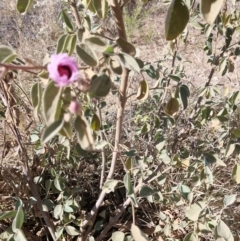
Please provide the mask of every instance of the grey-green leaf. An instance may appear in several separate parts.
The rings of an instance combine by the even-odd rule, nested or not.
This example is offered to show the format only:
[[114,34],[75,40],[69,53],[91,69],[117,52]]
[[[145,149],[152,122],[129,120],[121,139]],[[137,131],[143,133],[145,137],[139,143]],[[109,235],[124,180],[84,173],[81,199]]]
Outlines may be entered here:
[[32,104],[34,108],[34,112],[35,118],[38,118],[39,111],[40,111],[42,96],[42,90],[41,85],[38,81],[38,83],[36,83],[32,86],[31,90],[31,94]]
[[17,229],[21,229],[24,219],[24,213],[22,207],[22,206],[21,204],[18,208],[16,215],[12,223],[12,229],[14,233],[15,231],[16,233]]
[[223,202],[224,206],[228,206],[234,203],[236,199],[237,194],[236,196],[236,194],[231,194],[233,195],[225,195],[224,198]]
[[179,89],[180,96],[182,103],[184,111],[187,107],[188,105],[188,97],[190,96],[190,92],[188,86],[184,85],[181,85]]
[[188,22],[189,18],[189,11],[184,1],[182,0],[172,0],[172,2],[168,10],[167,15],[165,22],[165,30],[166,40],[172,40],[178,37],[178,36],[185,28]]
[[74,227],[69,225],[65,227],[66,232],[70,235],[72,236],[76,236],[80,234],[79,231]]
[[190,233],[189,233],[184,237],[183,241],[198,241],[198,235],[192,232]]
[[135,241],[149,241],[149,240],[146,236],[136,225],[132,223],[131,230],[132,235]]
[[74,29],[70,19],[65,10],[62,10],[62,15],[65,22],[68,28],[72,30]]
[[139,73],[140,73],[140,68],[138,63],[135,58],[128,54],[124,53],[120,53],[119,56],[120,60],[125,67],[131,70],[133,70]]
[[3,63],[10,63],[15,59],[17,55],[15,51],[9,47],[4,45],[0,45],[0,62]]
[[205,208],[206,204],[202,202],[198,202],[193,204],[188,208],[186,210],[186,215],[188,218],[189,219],[193,221],[197,221],[202,210]]
[[99,75],[101,76],[95,76],[92,80],[91,85],[89,90],[89,94],[93,99],[93,97],[98,98],[106,97],[110,90],[112,85],[111,80],[108,75],[104,74]]
[[135,47],[124,39],[120,37],[120,39],[119,37],[116,41],[118,45],[121,49],[124,52],[132,56],[135,56],[136,55],[136,51]]
[[33,0],[17,0],[17,4],[16,6],[19,13],[23,14],[27,12],[31,6],[33,2]]
[[80,43],[82,44],[76,46],[76,50],[77,54],[85,64],[86,64],[93,67],[93,66],[97,66],[98,64],[98,59],[95,53],[87,44],[83,43]]
[[117,180],[112,179],[108,179],[104,184],[102,190],[106,192],[107,193],[113,192],[119,181]]
[[13,210],[11,211],[5,211],[1,213],[0,214],[0,220],[2,220],[10,218],[14,218],[16,216],[17,212],[17,210]]
[[83,116],[78,116],[75,121],[75,128],[77,136],[78,141],[82,149],[87,150],[93,150],[94,148],[94,140],[91,131],[91,129],[87,122]]
[[124,233],[120,231],[115,231],[117,232],[112,233],[112,238],[111,236],[112,240],[113,241],[124,241],[125,235]]
[[216,238],[220,237],[225,241],[234,241],[233,235],[232,234],[228,226],[227,226],[221,219],[218,224],[215,228],[215,235],[218,236],[214,238]]
[[21,229],[17,229],[15,232],[14,237],[14,241],[27,241],[27,239],[22,230]]
[[147,186],[143,186],[140,190],[139,195],[141,197],[146,197],[151,195],[155,195],[153,194],[157,193],[157,191],[152,189],[153,188],[151,188]]
[[95,37],[90,37],[85,39],[85,43],[86,43],[90,46],[95,50],[101,52],[105,50],[107,46],[106,42],[101,39],[102,38],[97,37],[93,36]]
[[41,141],[43,145],[44,144],[51,140],[54,136],[56,136],[63,127],[64,125],[64,120],[60,120],[62,119],[58,120],[54,122],[48,126],[46,128],[43,133],[41,137]]
[[60,118],[61,108],[62,101],[61,100],[62,88],[56,87],[53,81],[50,81],[45,90],[43,94],[43,99],[42,108],[43,116],[48,126]]

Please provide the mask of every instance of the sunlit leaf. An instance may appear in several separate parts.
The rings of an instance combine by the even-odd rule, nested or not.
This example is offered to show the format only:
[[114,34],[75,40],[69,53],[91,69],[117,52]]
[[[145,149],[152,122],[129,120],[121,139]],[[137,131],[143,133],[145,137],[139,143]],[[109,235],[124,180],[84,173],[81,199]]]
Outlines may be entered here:
[[231,194],[233,195],[225,195],[224,198],[223,202],[224,206],[228,206],[234,203],[236,199],[237,194],[236,196],[236,194]]
[[205,20],[208,24],[212,24],[215,20],[221,9],[222,5],[224,1],[225,0],[201,0],[201,12]]
[[133,237],[135,241],[149,241],[149,240],[146,236],[136,225],[132,223],[131,228],[131,232]]
[[171,98],[168,102],[165,108],[165,112],[170,115],[172,115],[176,113],[177,111],[178,113],[179,107],[179,103],[177,99],[175,98]]
[[149,89],[148,84],[146,80],[142,80],[141,82],[140,80],[140,86],[139,84],[137,95],[137,99],[142,100],[146,100],[148,97],[149,93]]
[[232,173],[232,177],[234,181],[238,184],[240,183],[240,165],[237,163],[236,163],[233,169]]
[[78,116],[75,121],[75,129],[77,134],[77,138],[79,143],[81,146],[81,148],[85,150],[89,150],[89,151],[94,149],[94,140],[91,131],[90,127],[87,122],[83,116]]
[[185,28],[189,20],[189,11],[184,1],[182,0],[172,0],[172,2],[168,10],[165,22],[165,35],[167,40],[172,40],[176,38]]

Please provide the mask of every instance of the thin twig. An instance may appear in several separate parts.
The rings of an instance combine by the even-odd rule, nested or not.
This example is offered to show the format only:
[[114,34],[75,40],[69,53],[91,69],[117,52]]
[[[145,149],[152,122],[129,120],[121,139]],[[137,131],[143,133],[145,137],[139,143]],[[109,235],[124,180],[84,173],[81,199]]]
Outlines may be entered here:
[[9,70],[21,70],[25,71],[32,70],[44,70],[48,69],[44,66],[24,66],[18,65],[8,64],[0,63],[0,67],[4,67]]
[[116,40],[114,39],[99,33],[95,33],[91,32],[92,36],[93,35],[99,36],[114,42]]
[[71,3],[71,8],[73,12],[74,17],[76,21],[77,26],[80,30],[82,27],[81,20],[77,7],[76,0],[72,0]]
[[[100,188],[101,190],[103,185],[104,179],[105,170],[106,164],[106,156],[104,146],[102,149],[102,167],[100,181]],[[98,106],[98,113],[100,122],[100,126],[102,126],[102,117],[101,110]],[[103,130],[101,130],[100,135],[101,141],[104,141],[105,140],[105,136],[104,135]]]

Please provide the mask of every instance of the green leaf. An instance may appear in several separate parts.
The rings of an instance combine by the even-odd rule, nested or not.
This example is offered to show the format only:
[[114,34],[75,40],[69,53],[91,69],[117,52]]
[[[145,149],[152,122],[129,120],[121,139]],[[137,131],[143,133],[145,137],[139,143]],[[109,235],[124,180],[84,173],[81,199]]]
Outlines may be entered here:
[[51,140],[54,136],[56,136],[63,127],[64,125],[64,120],[60,120],[62,119],[58,120],[54,122],[48,126],[46,128],[42,134],[41,139],[42,144],[44,144]]
[[45,199],[42,203],[42,207],[43,211],[48,212],[53,208],[54,204],[52,201],[53,200],[47,199]]
[[27,12],[31,6],[33,2],[33,0],[17,0],[17,4],[16,6],[19,13],[23,14]]
[[165,140],[162,141],[156,145],[156,149],[160,152],[163,148],[165,145]]
[[234,129],[232,132],[232,134],[235,136],[233,137],[240,138],[240,129]]
[[100,120],[98,116],[95,114],[94,114],[91,121],[91,128],[95,131],[99,131],[101,126]]
[[38,119],[38,117],[41,105],[42,97],[42,90],[41,85],[38,81],[38,83],[36,83],[32,86],[31,90],[31,94],[32,104],[34,108],[34,114],[36,119]]
[[172,40],[178,37],[178,36],[185,28],[189,20],[189,12],[187,7],[183,0],[172,0],[172,2],[168,10],[167,15],[165,22],[165,32],[166,40]]
[[56,233],[56,239],[58,240],[62,234],[64,229],[63,227],[59,227],[59,225],[56,229],[55,235]]
[[64,34],[60,36],[57,42],[57,46],[56,51],[57,54],[65,51],[64,46],[66,46],[65,42],[68,36],[68,34]]
[[111,80],[108,75],[104,74],[99,75],[101,76],[95,76],[92,78],[91,85],[89,91],[89,93],[90,97],[94,98],[101,98],[107,96],[110,90],[112,85]]
[[221,238],[225,241],[234,241],[233,235],[232,234],[228,226],[221,220],[220,220],[218,224],[215,228],[214,232],[216,240],[217,238]]
[[10,218],[14,218],[16,215],[17,214],[17,210],[12,210],[14,211],[5,211],[0,213],[0,220],[2,220]]
[[198,241],[199,239],[198,240],[198,235],[192,232],[190,233],[189,233],[184,237],[183,241]]
[[89,35],[89,31],[85,28],[84,27],[79,29],[78,28],[77,34],[77,38],[80,43],[82,43]]
[[72,236],[76,236],[80,234],[79,231],[74,227],[69,225],[65,227],[66,232],[70,235]]
[[131,233],[135,241],[149,241],[149,240],[146,236],[136,225],[132,223],[131,228]]
[[226,148],[225,155],[225,157],[228,157],[233,154],[234,150],[235,150],[236,144],[235,143],[231,143],[229,142]]
[[74,30],[73,26],[70,19],[65,10],[62,10],[62,15],[67,27],[72,30]]
[[140,190],[139,195],[141,197],[145,197],[153,195],[159,191],[154,190],[151,188],[147,186],[143,186]]
[[76,47],[77,37],[75,33],[74,35],[70,35],[70,39],[67,47],[68,53],[68,54],[70,57],[73,53]]
[[197,221],[202,210],[205,208],[206,204],[202,202],[198,202],[193,204],[188,208],[187,208],[185,212],[186,212],[186,214],[187,218],[193,221]]
[[125,53],[120,53],[119,56],[120,60],[125,67],[131,70],[133,70],[139,73],[140,73],[140,68],[136,59],[130,55],[129,55]]
[[121,49],[123,53],[124,52],[132,56],[135,56],[136,55],[136,51],[135,47],[124,39],[120,37],[120,38],[117,39],[116,42]]
[[93,0],[82,0],[82,4],[89,10],[93,13],[96,13],[95,6],[94,8]]
[[148,98],[149,94],[149,88],[148,84],[146,80],[142,80],[141,82],[140,80],[140,84],[138,88],[137,97],[138,100],[146,100]]
[[114,50],[113,46],[109,45],[104,49],[103,54],[111,56],[114,54]]
[[187,107],[188,105],[188,97],[190,96],[190,92],[188,87],[185,85],[181,85],[179,89],[180,96],[182,103],[184,111]]
[[130,173],[129,172],[125,174],[124,179],[124,184],[127,190],[127,195],[130,195],[134,193],[134,190],[132,186]]
[[111,236],[112,240],[113,241],[124,241],[125,235],[124,233],[120,231],[115,231],[117,232],[112,233],[112,238]]
[[27,241],[27,239],[22,230],[20,229],[16,229],[14,236],[14,241]]
[[77,54],[85,64],[86,64],[93,67],[93,66],[97,66],[98,64],[98,59],[95,53],[87,44],[83,43],[80,43],[82,44],[76,46],[76,50]]
[[107,144],[108,146],[108,142],[106,141],[99,141],[95,143],[95,146],[96,150],[102,150]]
[[96,0],[92,0],[93,4],[94,7],[99,18],[104,19],[106,18],[108,10],[108,4],[106,0],[100,0],[102,1]]
[[102,190],[106,192],[107,193],[114,192],[115,188],[117,185],[119,181],[117,180],[111,179],[107,179],[103,186]]
[[177,82],[179,82],[181,80],[179,76],[171,74],[168,76],[168,77],[173,80]]
[[226,72],[227,64],[227,58],[222,58],[219,63],[219,71],[223,76],[225,72]]
[[236,164],[235,165],[232,172],[232,178],[238,185],[240,182],[240,166],[238,163]]
[[224,198],[223,203],[225,207],[230,205],[234,203],[236,199],[237,194],[236,196],[236,194],[231,194],[233,195],[225,195]]
[[53,81],[50,81],[45,90],[43,94],[43,99],[42,108],[43,116],[47,125],[49,125],[53,123],[57,120],[59,119],[61,111],[61,105],[62,103],[61,98],[62,92],[62,88],[60,88],[56,87]]
[[12,228],[13,232],[17,232],[17,229],[21,229],[24,219],[24,213],[22,208],[22,204],[20,205],[19,205],[16,215],[12,223]]
[[58,219],[62,219],[63,213],[63,206],[60,204],[58,204],[54,209],[53,214],[54,218]]
[[9,47],[4,45],[0,45],[0,62],[3,63],[10,63],[15,59],[17,55],[14,50]]
[[60,177],[56,177],[54,180],[54,184],[55,188],[59,191],[63,191],[61,185],[59,178]]
[[90,150],[89,151],[94,149],[94,140],[92,135],[91,130],[87,122],[83,116],[78,116],[75,121],[75,128],[77,136],[78,141],[82,149],[86,150]]
[[85,39],[85,43],[92,47],[95,50],[101,52],[105,50],[107,46],[106,42],[104,42],[101,38],[97,37],[90,37]]
[[185,185],[181,185],[179,188],[182,195],[186,200],[188,197],[188,195],[191,191],[189,187]]
[[62,128],[59,132],[59,134],[68,138],[71,139],[73,134],[72,131],[72,127],[70,122],[64,122],[64,124]]
[[179,104],[177,99],[175,98],[171,98],[168,102],[165,108],[165,112],[170,115],[172,116],[174,113],[178,112],[179,108]]
[[63,208],[64,212],[69,213],[70,213],[74,212],[73,208],[70,206],[66,204],[65,203]]
[[115,74],[120,75],[122,74],[122,67],[120,63],[116,60],[112,59],[110,59],[109,63],[110,67]]
[[201,12],[203,16],[203,17],[208,24],[213,24],[213,23],[215,20],[221,9],[222,5],[224,1],[225,0],[201,0]]

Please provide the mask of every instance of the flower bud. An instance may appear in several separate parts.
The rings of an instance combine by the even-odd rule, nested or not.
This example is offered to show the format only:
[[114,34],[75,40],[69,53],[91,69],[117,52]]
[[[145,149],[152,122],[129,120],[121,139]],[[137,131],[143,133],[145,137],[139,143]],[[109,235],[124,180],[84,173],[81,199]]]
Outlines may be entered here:
[[79,114],[81,112],[82,108],[81,104],[75,100],[73,101],[71,101],[71,102],[68,109],[69,109],[70,113],[75,114]]

